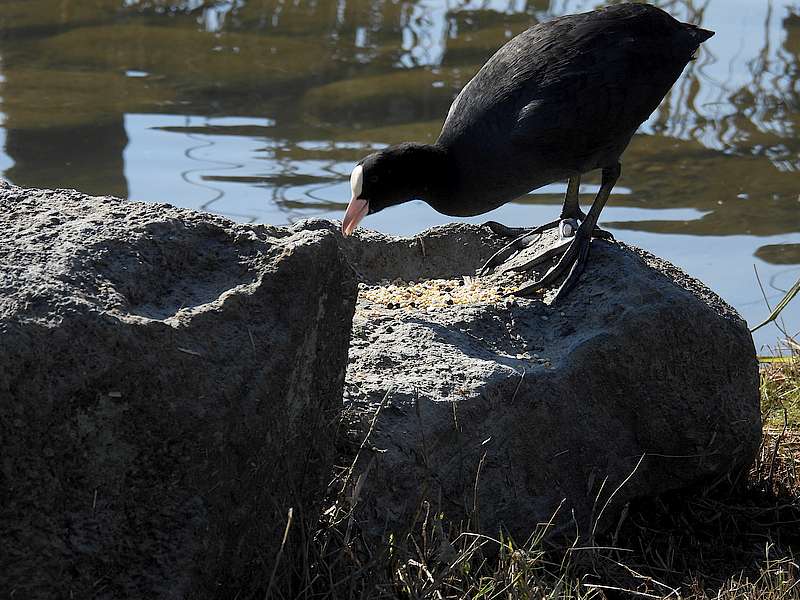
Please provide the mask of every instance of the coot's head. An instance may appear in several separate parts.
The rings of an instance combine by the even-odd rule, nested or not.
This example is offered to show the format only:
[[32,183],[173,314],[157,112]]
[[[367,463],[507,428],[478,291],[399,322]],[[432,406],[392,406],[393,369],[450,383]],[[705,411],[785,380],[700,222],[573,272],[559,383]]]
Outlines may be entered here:
[[378,212],[386,208],[416,199],[429,200],[441,178],[442,150],[436,147],[422,144],[402,143],[369,155],[358,163],[351,173],[350,180],[352,196],[343,219],[342,230],[344,235],[349,235],[366,215]]

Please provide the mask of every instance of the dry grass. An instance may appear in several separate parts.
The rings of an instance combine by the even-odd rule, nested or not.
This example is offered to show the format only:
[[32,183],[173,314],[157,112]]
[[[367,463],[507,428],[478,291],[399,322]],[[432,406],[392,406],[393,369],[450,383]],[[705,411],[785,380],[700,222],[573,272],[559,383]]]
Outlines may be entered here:
[[359,537],[350,509],[358,499],[359,487],[351,468],[343,468],[331,486],[332,506],[307,549],[307,565],[297,577],[297,588],[283,595],[272,592],[275,598],[505,599],[664,598],[703,600],[763,599],[767,600],[800,599],[800,567],[795,553],[800,551],[800,484],[797,474],[800,457],[800,363],[796,361],[765,366],[762,372],[762,401],[765,430],[759,455],[747,478],[733,487],[699,490],[631,505],[617,530],[595,540],[593,547],[552,548],[543,543],[544,528],[522,545],[507,539],[492,539],[464,531],[449,530],[444,519],[422,507],[423,524],[410,534],[385,540],[379,547],[371,547]]

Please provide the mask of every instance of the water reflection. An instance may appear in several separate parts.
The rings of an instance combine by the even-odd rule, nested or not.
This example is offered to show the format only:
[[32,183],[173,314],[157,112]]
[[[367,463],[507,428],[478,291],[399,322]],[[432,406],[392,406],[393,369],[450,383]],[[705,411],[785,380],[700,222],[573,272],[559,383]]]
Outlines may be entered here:
[[123,151],[129,142],[122,118],[119,114],[118,118],[95,124],[89,123],[67,128],[30,129],[8,128],[5,144],[6,151],[13,159],[13,165],[5,171],[4,176],[18,185],[41,188],[41,180],[48,181],[47,187],[88,189],[98,193],[128,197],[128,185],[124,173]]
[[[88,192],[170,202],[224,214],[243,221],[289,222],[308,216],[339,217],[348,193],[346,179],[354,160],[383,145],[409,139],[433,141],[451,100],[484,60],[507,39],[535,22],[599,6],[598,0],[315,0],[303,2],[281,0],[167,1],[155,0],[5,0],[0,11],[0,108],[4,116],[0,162],[5,177],[21,185],[76,187]],[[665,0],[656,3],[678,17],[717,31],[626,152],[622,184],[603,216],[618,236],[661,253],[709,283],[756,321],[763,313],[751,267],[757,263],[777,296],[800,265],[800,137],[800,3],[795,1],[705,0]],[[564,186],[553,184],[494,212],[490,217],[519,224],[551,220]],[[447,220],[419,203],[374,217],[370,226],[405,234]]]

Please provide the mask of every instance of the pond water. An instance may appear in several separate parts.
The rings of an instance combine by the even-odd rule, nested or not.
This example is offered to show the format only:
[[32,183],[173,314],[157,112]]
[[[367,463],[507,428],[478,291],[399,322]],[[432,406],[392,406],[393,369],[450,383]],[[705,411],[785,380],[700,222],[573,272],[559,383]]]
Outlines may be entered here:
[[[157,0],[0,0],[0,175],[19,186],[70,187],[89,193],[163,202],[222,214],[238,221],[282,224],[313,216],[340,219],[349,198],[348,176],[354,162],[372,150],[403,140],[434,141],[452,98],[486,58],[510,37],[539,21],[600,6],[596,0],[239,0],[164,2]],[[623,175],[600,221],[619,238],[665,257],[708,284],[754,324],[769,313],[756,278],[758,272],[769,304],[775,304],[800,274],[800,0],[665,0],[655,3],[679,18],[717,31],[623,155]],[[553,220],[566,185],[549,185],[470,222],[494,219],[514,226]],[[367,218],[364,225],[386,232],[408,234],[451,220],[417,201]],[[756,341],[762,353],[784,335],[772,325],[757,332]],[[800,328],[799,299],[783,313],[786,332],[795,336]],[[597,173],[583,187],[585,205],[597,187]]]

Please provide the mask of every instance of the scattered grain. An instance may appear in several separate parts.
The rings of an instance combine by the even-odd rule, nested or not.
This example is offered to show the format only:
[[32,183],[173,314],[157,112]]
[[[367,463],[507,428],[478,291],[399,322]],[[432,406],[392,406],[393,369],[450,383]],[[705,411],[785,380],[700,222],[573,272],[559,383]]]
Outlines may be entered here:
[[517,289],[519,281],[506,277],[502,279],[488,278],[475,278],[466,276],[461,279],[432,279],[406,282],[399,279],[391,281],[383,280],[377,285],[360,285],[360,297],[364,300],[393,309],[397,308],[430,310],[455,305],[498,304],[508,305],[508,294]]

